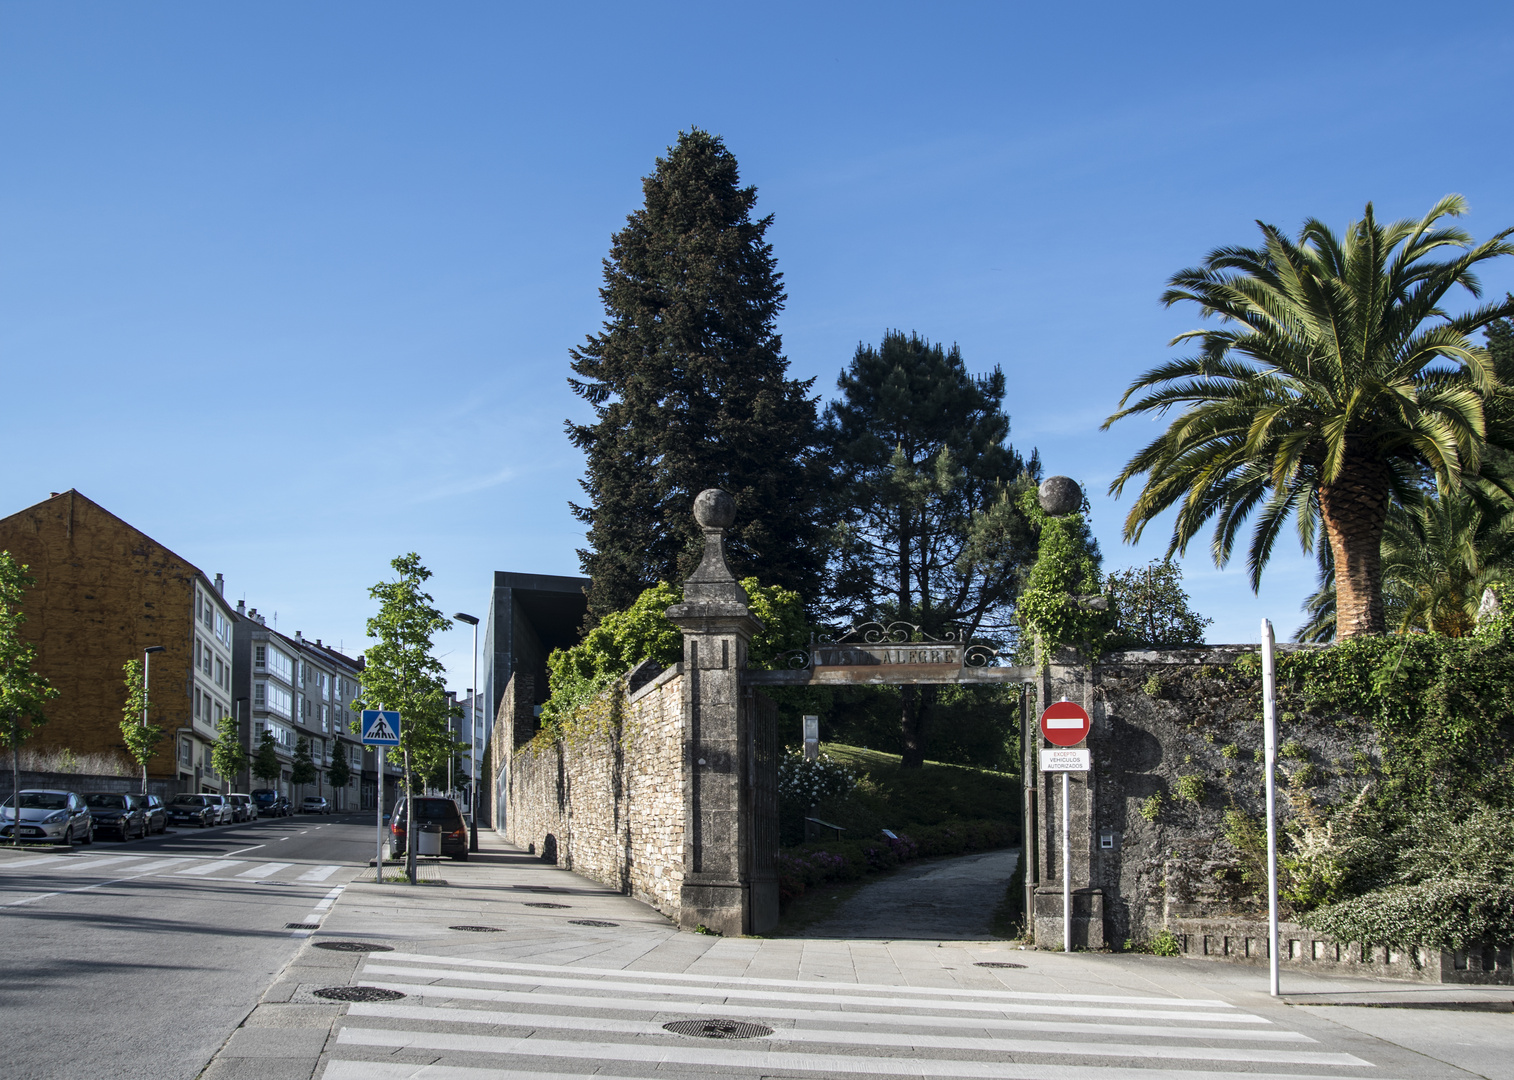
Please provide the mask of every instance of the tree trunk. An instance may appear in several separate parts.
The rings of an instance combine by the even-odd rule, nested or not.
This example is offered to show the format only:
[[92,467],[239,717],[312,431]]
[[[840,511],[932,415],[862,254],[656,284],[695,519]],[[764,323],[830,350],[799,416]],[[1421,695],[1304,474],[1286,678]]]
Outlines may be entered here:
[[1349,450],[1338,481],[1319,490],[1320,511],[1334,560],[1336,595],[1336,642],[1361,634],[1385,632],[1385,623],[1381,592],[1381,545],[1388,503],[1388,472],[1384,463],[1358,450]]

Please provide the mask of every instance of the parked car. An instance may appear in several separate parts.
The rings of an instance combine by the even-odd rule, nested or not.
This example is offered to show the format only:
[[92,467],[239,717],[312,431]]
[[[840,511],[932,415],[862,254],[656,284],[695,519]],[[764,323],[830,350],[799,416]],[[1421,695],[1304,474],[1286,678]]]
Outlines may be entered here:
[[168,804],[167,808],[169,824],[178,825],[192,825],[203,828],[215,824],[219,813],[219,806],[209,800],[220,796],[184,793],[175,796]]
[[231,824],[234,820],[234,806],[222,795],[218,793],[204,793],[204,796],[215,811],[215,818],[213,824]]
[[128,799],[140,808],[143,812],[148,835],[166,833],[168,823],[166,806],[160,796],[152,795],[128,795]]
[[70,847],[76,839],[85,844],[93,843],[93,818],[85,801],[76,793],[62,790],[24,789],[19,794],[19,822],[17,807],[18,798],[13,796],[0,805],[0,836],[10,838],[13,829],[18,829],[20,839],[50,842]]
[[123,842],[147,836],[147,823],[145,811],[126,794],[101,792],[84,793],[83,798],[90,811],[96,830],[113,833]]
[[302,800],[301,812],[306,813],[327,814],[331,812],[329,803],[325,798],[317,796],[307,796]]
[[251,795],[260,817],[277,817],[288,816],[292,811],[289,801],[286,797],[271,789],[255,789]]
[[[457,861],[466,861],[468,857],[468,834],[460,811],[453,799],[434,796],[417,796],[413,799],[416,824],[421,825],[435,825],[441,828],[441,853]],[[407,799],[401,797],[390,816],[390,850],[397,857],[405,853],[407,831],[405,823]]]
[[257,817],[257,812],[254,806],[250,794],[233,793],[226,796],[233,808],[233,822],[240,822],[251,821]]

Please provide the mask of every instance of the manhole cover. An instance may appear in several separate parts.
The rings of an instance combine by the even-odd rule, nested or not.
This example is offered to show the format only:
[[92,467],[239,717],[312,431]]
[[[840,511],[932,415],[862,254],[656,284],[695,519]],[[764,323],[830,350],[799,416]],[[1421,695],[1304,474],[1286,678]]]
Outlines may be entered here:
[[595,927],[615,927],[619,925],[618,923],[609,921],[582,919],[580,920],[569,920],[572,924],[577,925]]
[[746,1039],[772,1035],[774,1029],[765,1025],[722,1019],[675,1021],[663,1025],[664,1029],[673,1033],[688,1036],[717,1039]]
[[455,931],[486,933],[503,932],[503,928],[490,926],[472,925],[455,925],[448,928]]
[[390,1001],[403,998],[407,995],[400,992],[376,987],[364,986],[339,986],[320,989],[313,991],[314,996],[330,1000],[352,1002],[369,1002]]
[[522,905],[533,908],[552,909],[567,909],[571,905],[549,902],[528,902]]
[[314,943],[314,947],[327,950],[342,952],[382,952],[393,951],[392,947],[376,944],[347,941],[322,941]]
[[984,962],[975,962],[974,966],[990,968],[997,968],[1022,969],[1026,966],[1018,963],[1006,962],[986,961]]
[[286,929],[305,930],[316,930],[320,928],[320,924],[316,923],[286,923]]

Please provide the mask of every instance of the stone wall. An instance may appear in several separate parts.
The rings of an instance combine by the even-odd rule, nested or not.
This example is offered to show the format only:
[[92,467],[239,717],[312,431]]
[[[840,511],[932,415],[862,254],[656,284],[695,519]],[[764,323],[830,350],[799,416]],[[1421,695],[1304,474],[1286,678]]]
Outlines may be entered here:
[[[142,783],[140,776],[128,777],[69,773],[41,772],[23,770],[19,773],[21,790],[35,789],[72,791],[79,794],[94,792],[108,792],[126,794],[141,793]],[[177,779],[149,779],[148,792],[167,799],[185,789],[186,785]],[[0,773],[0,800],[8,799],[12,791],[13,774],[7,766]]]
[[532,745],[516,713],[516,675],[503,698],[491,745],[502,748],[503,794],[493,820],[506,839],[547,860],[626,892],[677,919],[685,858],[684,812],[685,796],[682,664],[668,670],[627,696],[617,725],[543,747]]
[[[1066,654],[1052,664],[1041,692],[1046,701],[1067,697],[1087,707],[1094,722],[1088,740],[1094,772],[1072,776],[1075,945],[1121,948],[1126,941],[1145,942],[1177,918],[1244,919],[1258,915],[1265,867],[1226,839],[1227,813],[1240,814],[1265,829],[1259,660],[1256,646],[1213,646],[1191,649],[1110,653],[1088,669]],[[1285,820],[1355,796],[1381,762],[1377,739],[1368,722],[1352,718],[1279,711],[1279,815]],[[1038,942],[1049,947],[1061,944],[1060,781],[1055,774],[1040,774],[1034,799],[1039,819],[1035,929]]]

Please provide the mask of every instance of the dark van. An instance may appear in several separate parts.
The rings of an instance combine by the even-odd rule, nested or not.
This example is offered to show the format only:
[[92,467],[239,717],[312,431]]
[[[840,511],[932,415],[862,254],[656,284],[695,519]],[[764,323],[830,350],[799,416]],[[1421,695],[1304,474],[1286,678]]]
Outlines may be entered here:
[[271,789],[255,789],[250,793],[259,817],[276,817],[287,816],[293,813],[288,798]]
[[[461,814],[455,802],[449,798],[430,796],[416,796],[413,800],[417,825],[432,825],[440,827],[442,854],[458,861],[466,861],[468,857],[468,834]],[[396,858],[405,853],[407,831],[405,821],[407,800],[401,797],[390,817],[391,825],[390,850]]]

